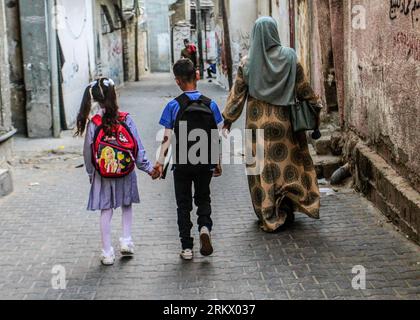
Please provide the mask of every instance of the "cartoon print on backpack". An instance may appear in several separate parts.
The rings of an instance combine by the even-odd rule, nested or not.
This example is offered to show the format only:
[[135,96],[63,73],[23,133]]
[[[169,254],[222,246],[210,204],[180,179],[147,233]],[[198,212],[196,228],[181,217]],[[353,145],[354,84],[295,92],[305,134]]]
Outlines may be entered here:
[[110,147],[106,147],[102,149],[101,156],[100,161],[99,159],[101,170],[107,173],[116,173],[119,169],[119,164],[118,162],[115,158],[115,151]]
[[128,114],[124,113],[120,113],[119,122],[111,134],[108,134],[103,130],[102,119],[98,114],[92,120],[97,126],[94,142],[92,145],[93,162],[99,173],[102,177],[109,178],[119,178],[129,175],[135,168],[135,162],[138,152],[138,146],[136,141],[124,122]]

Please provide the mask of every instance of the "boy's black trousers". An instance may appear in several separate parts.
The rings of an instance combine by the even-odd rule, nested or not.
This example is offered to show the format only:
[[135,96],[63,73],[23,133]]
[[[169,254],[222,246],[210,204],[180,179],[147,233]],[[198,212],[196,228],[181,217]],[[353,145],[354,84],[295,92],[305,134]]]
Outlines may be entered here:
[[[175,168],[174,174],[176,202],[177,201],[178,224],[183,250],[193,248],[193,239],[191,236],[191,230],[193,226],[190,215],[193,208],[193,199],[194,197],[194,202],[197,207],[198,225],[200,231],[205,225],[211,232],[213,224],[211,217],[211,210],[210,184],[214,173],[208,169],[191,169],[185,168],[179,169]],[[195,192],[193,197],[192,189],[193,184]]]

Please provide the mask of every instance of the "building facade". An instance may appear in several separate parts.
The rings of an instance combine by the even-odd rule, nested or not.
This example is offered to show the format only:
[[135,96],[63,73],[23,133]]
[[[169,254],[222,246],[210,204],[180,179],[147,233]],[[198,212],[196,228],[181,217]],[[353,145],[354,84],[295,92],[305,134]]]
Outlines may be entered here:
[[22,48],[22,60],[24,80],[24,94],[27,105],[23,108],[16,107],[13,117],[19,129],[30,137],[57,137],[62,129],[73,129],[85,86],[96,77],[103,76],[112,78],[118,86],[123,85],[124,81],[135,81],[148,70],[147,33],[145,29],[144,1],[96,0],[80,0],[32,1],[20,0],[19,5],[18,18]]
[[177,0],[147,0],[145,4],[148,24],[150,59],[150,67],[152,72],[169,72],[171,68],[171,49],[170,22],[169,18],[170,14],[169,10],[169,6]]
[[[315,90],[319,95],[324,105],[324,119],[332,126],[341,129],[344,161],[349,163],[352,171],[355,187],[362,192],[379,207],[384,214],[415,240],[420,242],[420,155],[417,151],[420,147],[420,100],[418,96],[420,80],[420,11],[416,2],[369,0],[356,1],[352,0],[280,0],[242,1],[231,0],[225,1],[229,25],[232,62],[234,75],[241,58],[248,53],[249,34],[255,21],[259,16],[272,15],[278,22],[282,43],[295,48],[299,58]],[[216,18],[216,37],[218,45],[218,80],[224,87],[228,87],[226,50],[222,15],[219,8],[221,1],[214,1]]]
[[12,175],[8,162],[10,161],[12,156],[13,136],[16,132],[16,130],[13,126],[12,117],[12,107],[15,103],[15,89],[13,81],[13,58],[11,55],[14,51],[13,46],[11,49],[10,44],[12,43],[11,34],[9,30],[10,14],[9,8],[5,7],[5,2],[0,2],[0,43],[3,43],[0,47],[0,126],[0,197],[7,195],[13,190]]

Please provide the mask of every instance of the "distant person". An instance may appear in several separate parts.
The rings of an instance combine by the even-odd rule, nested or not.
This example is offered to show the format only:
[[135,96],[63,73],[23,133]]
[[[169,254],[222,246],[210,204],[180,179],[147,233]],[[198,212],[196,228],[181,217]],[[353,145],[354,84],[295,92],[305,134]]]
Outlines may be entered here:
[[198,51],[196,46],[194,45],[196,44],[191,43],[189,39],[184,39],[184,44],[185,48],[182,50],[181,54],[181,58],[190,59],[193,63],[195,69],[197,69],[198,63]]
[[[88,206],[87,210],[94,211],[101,210],[100,225],[102,240],[102,250],[101,261],[103,265],[109,266],[115,263],[115,252],[111,245],[111,222],[114,210],[122,207],[122,219],[123,233],[120,239],[120,251],[122,256],[132,256],[134,252],[134,246],[131,233],[133,216],[132,204],[140,202],[135,167],[149,174],[152,178],[156,179],[158,172],[154,170],[153,166],[147,158],[145,150],[140,140],[136,125],[128,113],[120,112],[117,100],[114,83],[110,78],[100,78],[91,83],[86,89],[77,119],[77,129],[76,136],[82,136],[87,128],[83,153],[86,169],[91,185]],[[92,100],[100,104],[100,111],[87,122],[91,110]]]
[[210,60],[207,61],[208,66],[207,71],[208,77],[206,78],[210,79],[213,79],[213,73],[215,76],[217,72],[216,67],[216,63]]
[[[211,235],[213,224],[211,217],[212,211],[211,204],[210,185],[212,178],[221,175],[221,167],[219,163],[219,153],[215,157],[210,150],[218,150],[219,144],[218,129],[222,128],[223,120],[217,104],[212,100],[202,95],[197,89],[197,85],[200,75],[190,60],[182,59],[175,63],[173,70],[178,85],[184,93],[169,103],[164,110],[159,124],[166,128],[159,158],[155,168],[162,175],[166,156],[171,142],[172,134],[175,134],[176,140],[175,163],[173,167],[178,218],[178,224],[182,249],[180,256],[185,260],[193,260],[193,238],[191,234],[192,225],[190,215],[193,208],[193,199],[197,207],[198,225],[201,246],[200,252],[204,257],[213,254]],[[197,162],[189,158],[191,154],[197,155],[197,153],[204,154],[203,150],[192,150],[198,142],[190,142],[189,137],[194,134],[193,131],[204,132],[209,143],[204,143],[205,147],[209,147],[204,157],[198,156]],[[186,125],[186,134],[183,134],[182,124]],[[192,190],[193,184],[195,192],[193,196]],[[203,141],[199,137],[200,146]]]
[[264,167],[261,175],[248,177],[249,188],[255,212],[258,217],[261,229],[267,232],[279,231],[281,227],[293,224],[295,211],[301,212],[314,219],[320,219],[320,192],[315,167],[309,151],[307,140],[305,132],[294,133],[289,116],[290,108],[294,106],[297,98],[301,101],[305,100],[312,104],[319,104],[319,99],[307,79],[302,65],[298,63],[296,52],[292,49],[281,45],[276,21],[270,17],[262,17],[256,21],[252,34],[249,54],[241,63],[234,86],[231,91],[223,114],[225,130],[229,131],[233,123],[239,119],[247,102],[247,109],[246,128],[254,130],[261,129],[265,132],[264,159]]

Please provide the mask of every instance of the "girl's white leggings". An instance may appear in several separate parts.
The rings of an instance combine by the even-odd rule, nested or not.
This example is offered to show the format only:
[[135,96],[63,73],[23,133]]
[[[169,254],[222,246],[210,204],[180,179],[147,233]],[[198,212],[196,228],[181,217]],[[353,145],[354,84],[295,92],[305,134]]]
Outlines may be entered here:
[[[105,254],[111,253],[112,244],[111,235],[111,223],[113,215],[113,209],[101,210],[100,225],[102,240],[102,246]],[[133,212],[131,204],[130,206],[122,206],[122,222],[123,234],[122,238],[124,241],[131,242],[131,233],[133,218]]]

